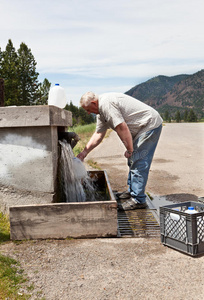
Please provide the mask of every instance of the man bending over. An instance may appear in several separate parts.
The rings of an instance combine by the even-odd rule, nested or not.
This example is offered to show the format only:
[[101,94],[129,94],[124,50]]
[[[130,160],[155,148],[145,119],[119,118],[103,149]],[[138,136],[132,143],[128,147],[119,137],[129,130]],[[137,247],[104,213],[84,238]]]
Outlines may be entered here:
[[95,133],[92,136],[82,152],[78,154],[78,158],[83,161],[90,151],[100,144],[104,137],[108,128],[115,130],[126,148],[124,155],[126,157],[129,168],[128,181],[128,190],[118,195],[119,199],[129,199],[123,203],[118,205],[118,210],[128,210],[146,208],[146,200],[145,189],[152,160],[160,135],[162,128],[162,119],[156,110],[140,101],[128,95],[120,93],[106,93],[98,96],[92,92],[88,92],[81,97],[80,104],[89,114],[93,113],[97,114],[97,124]]

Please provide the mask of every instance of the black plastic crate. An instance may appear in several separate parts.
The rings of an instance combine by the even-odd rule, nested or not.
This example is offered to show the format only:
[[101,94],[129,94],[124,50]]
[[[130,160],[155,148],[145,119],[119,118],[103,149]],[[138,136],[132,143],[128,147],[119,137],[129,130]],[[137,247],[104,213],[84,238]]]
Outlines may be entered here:
[[[195,202],[184,202],[182,203],[169,205],[160,207],[160,221],[161,241],[163,244],[193,256],[199,255],[204,253],[204,204],[199,203]],[[194,207],[198,213],[190,214],[185,212],[190,206]]]

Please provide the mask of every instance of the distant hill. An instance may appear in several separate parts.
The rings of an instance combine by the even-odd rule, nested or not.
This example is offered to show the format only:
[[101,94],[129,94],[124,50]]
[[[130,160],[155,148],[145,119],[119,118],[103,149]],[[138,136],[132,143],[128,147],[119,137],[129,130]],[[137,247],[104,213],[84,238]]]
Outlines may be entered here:
[[193,109],[199,118],[204,117],[204,69],[192,75],[185,74],[173,76],[170,77],[161,75],[153,78],[132,88],[125,93],[131,96],[142,101],[147,104],[153,107],[161,113],[163,113],[168,110],[172,114],[174,115],[176,111],[184,112],[186,108],[187,109]]

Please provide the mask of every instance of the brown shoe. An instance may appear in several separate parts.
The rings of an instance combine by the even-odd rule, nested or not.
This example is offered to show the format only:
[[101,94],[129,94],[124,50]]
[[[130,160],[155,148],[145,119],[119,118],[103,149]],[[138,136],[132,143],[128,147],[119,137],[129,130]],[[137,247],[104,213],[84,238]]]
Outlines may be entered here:
[[119,199],[127,199],[131,198],[131,193],[130,195],[129,191],[125,191],[121,193],[117,193],[116,195],[118,200]]
[[136,202],[131,198],[125,202],[121,204],[118,204],[118,210],[123,211],[130,210],[139,209],[143,209],[147,207],[146,201],[145,203],[138,203]]

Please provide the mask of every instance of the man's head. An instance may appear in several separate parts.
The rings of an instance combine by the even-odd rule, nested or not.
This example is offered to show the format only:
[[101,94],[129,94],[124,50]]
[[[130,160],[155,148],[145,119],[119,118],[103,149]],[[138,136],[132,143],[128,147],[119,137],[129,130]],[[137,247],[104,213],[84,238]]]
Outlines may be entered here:
[[85,109],[88,113],[88,114],[93,113],[97,114],[99,113],[98,106],[98,96],[92,92],[88,92],[81,96],[80,103],[81,107]]

